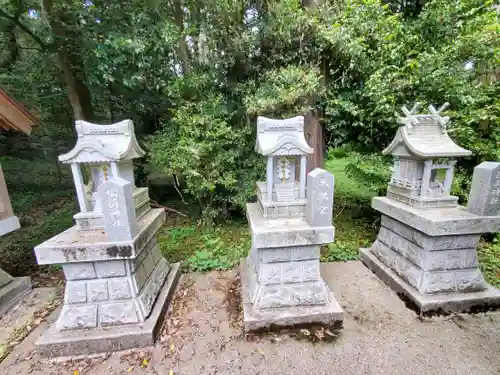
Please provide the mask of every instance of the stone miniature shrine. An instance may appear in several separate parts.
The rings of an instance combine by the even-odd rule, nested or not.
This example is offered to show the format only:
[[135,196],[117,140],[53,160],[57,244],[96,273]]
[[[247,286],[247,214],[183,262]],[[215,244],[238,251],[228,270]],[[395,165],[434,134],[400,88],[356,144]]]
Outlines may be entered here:
[[249,331],[276,325],[283,326],[306,323],[334,324],[342,321],[343,313],[333,294],[320,276],[320,246],[334,241],[334,228],[332,224],[334,177],[330,173],[318,168],[309,173],[306,180],[306,156],[314,151],[306,143],[303,132],[304,118],[300,116],[290,119],[276,120],[259,117],[257,121],[257,134],[256,151],[267,157],[267,173],[265,182],[257,182],[257,190],[258,202],[247,204],[247,215],[252,237],[252,243],[248,258],[241,260],[242,293],[245,331]]
[[403,107],[406,117],[399,119],[404,124],[398,130],[394,139],[382,153],[393,155],[394,166],[386,197],[375,197],[371,206],[382,214],[380,233],[370,249],[361,249],[361,259],[365,264],[399,294],[403,294],[422,313],[471,311],[477,308],[491,308],[500,305],[500,291],[486,283],[479,267],[476,249],[482,233],[500,231],[500,164],[488,162],[480,165],[475,169],[467,210],[457,204],[458,198],[450,195],[455,158],[472,154],[456,144],[448,137],[446,126],[449,119],[440,115],[445,106],[437,110],[430,106],[430,114],[416,115],[418,104],[410,111]]
[[[74,217],[76,225],[43,243],[35,248],[38,264],[61,264],[67,280],[62,310],[57,321],[41,338],[37,344],[39,352],[45,356],[61,356],[120,350],[153,345],[155,332],[167,307],[179,274],[179,264],[169,265],[163,257],[157,244],[157,233],[165,219],[164,209],[151,209],[149,202],[148,189],[135,187],[132,160],[145,155],[137,142],[132,121],[126,120],[112,125],[97,125],[81,121],[76,121],[77,143],[71,151],[59,157],[60,161],[71,165],[80,211]],[[92,177],[90,183],[85,186],[82,165],[88,166]]]

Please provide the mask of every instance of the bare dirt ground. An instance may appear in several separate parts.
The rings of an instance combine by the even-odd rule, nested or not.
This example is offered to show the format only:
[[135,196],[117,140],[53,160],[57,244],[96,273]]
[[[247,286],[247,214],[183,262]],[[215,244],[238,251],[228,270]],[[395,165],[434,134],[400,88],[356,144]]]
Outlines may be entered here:
[[334,292],[345,311],[344,327],[339,334],[318,329],[251,335],[243,335],[239,295],[239,279],[236,271],[183,275],[157,346],[153,348],[61,361],[42,360],[36,355],[35,341],[57,317],[58,310],[39,325],[0,365],[0,375],[37,374],[107,375],[122,374],[196,375],[207,374],[247,374],[251,375],[332,374],[393,374],[416,375],[500,374],[500,312],[474,315],[454,315],[446,317],[420,318],[358,261],[322,265],[323,276]]

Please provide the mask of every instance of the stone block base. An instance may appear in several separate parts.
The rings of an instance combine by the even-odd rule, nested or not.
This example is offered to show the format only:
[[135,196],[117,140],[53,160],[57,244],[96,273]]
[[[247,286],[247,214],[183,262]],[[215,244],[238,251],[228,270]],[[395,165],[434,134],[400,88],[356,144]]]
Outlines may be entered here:
[[5,219],[1,220],[0,221],[0,236],[2,236],[6,234],[16,230],[20,228],[20,224],[19,220],[16,216],[12,216]]
[[277,308],[261,309],[254,308],[251,302],[252,280],[253,269],[248,264],[247,259],[243,258],[240,262],[240,270],[242,289],[241,289],[244,318],[244,326],[245,332],[268,328],[272,326],[288,326],[317,323],[328,325],[339,325],[343,320],[343,311],[330,290],[329,292],[330,296],[328,304],[322,305],[315,305]]
[[17,277],[19,278],[14,278],[7,284],[0,288],[0,316],[4,315],[4,314],[25,296],[31,291],[31,282],[29,277]]
[[102,328],[83,330],[61,331],[57,329],[56,324],[53,324],[37,343],[37,349],[39,354],[43,357],[51,357],[71,356],[105,352],[117,351],[150,346],[154,344],[156,336],[163,323],[164,317],[177,284],[178,279],[180,275],[180,266],[178,262],[175,264],[171,264],[171,268],[166,280],[155,302],[151,313],[144,323],[140,324],[132,324]]
[[362,262],[396,293],[402,299],[419,313],[428,316],[443,314],[466,312],[477,312],[500,309],[500,290],[488,284],[486,291],[463,293],[445,293],[428,295],[420,293],[407,282],[379,260],[369,249],[360,249],[360,258]]

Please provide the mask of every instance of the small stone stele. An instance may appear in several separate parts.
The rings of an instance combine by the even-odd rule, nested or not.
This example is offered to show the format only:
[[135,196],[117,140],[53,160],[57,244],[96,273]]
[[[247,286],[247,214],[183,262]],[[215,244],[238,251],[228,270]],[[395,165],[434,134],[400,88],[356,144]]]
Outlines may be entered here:
[[122,241],[131,240],[138,234],[138,228],[136,218],[135,207],[133,199],[133,183],[118,177],[114,177],[103,183],[98,189],[98,193],[101,198],[105,230],[109,241]]
[[334,176],[330,173],[320,168],[316,168],[307,175],[307,216],[307,222],[312,226],[328,226],[332,225],[334,190]]
[[500,163],[496,162],[483,162],[474,168],[473,178],[468,202],[467,211],[480,216],[500,216]]

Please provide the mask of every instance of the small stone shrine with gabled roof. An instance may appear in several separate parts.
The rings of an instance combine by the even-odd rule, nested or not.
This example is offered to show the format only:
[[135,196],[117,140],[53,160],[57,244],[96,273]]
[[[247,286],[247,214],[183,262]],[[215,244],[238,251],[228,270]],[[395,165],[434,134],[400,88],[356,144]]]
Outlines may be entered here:
[[[267,182],[257,182],[258,202],[247,204],[247,216],[252,237],[252,245],[248,257],[241,260],[241,271],[244,324],[246,332],[275,325],[287,326],[304,323],[321,323],[329,325],[343,322],[343,312],[333,294],[320,275],[320,246],[334,241],[334,228],[332,223],[334,184],[334,176],[327,171],[317,168],[306,175],[306,155],[314,152],[306,143],[303,132],[304,118],[300,116],[289,119],[277,120],[258,117],[256,151],[267,157]],[[299,178],[297,182],[296,173],[297,165]]]
[[[259,116],[257,120],[257,137],[255,149],[259,154],[267,157],[266,182],[257,182],[257,189],[258,201],[264,217],[274,217],[301,216],[305,215],[306,197],[306,162],[308,154],[312,154],[313,150],[307,143],[304,136],[304,116],[281,120],[275,120]],[[296,175],[297,168],[299,176]]]
[[[36,257],[39,265],[61,264],[66,278],[64,301],[59,318],[37,342],[38,352],[43,356],[56,357],[122,350],[154,345],[155,337],[174,290],[179,274],[179,264],[169,264],[162,255],[157,243],[157,234],[165,220],[165,212],[163,208],[152,209],[149,202],[148,189],[135,187],[132,159],[145,155],[136,139],[132,121],[126,120],[112,125],[98,125],[80,121],[75,122],[78,138],[75,147],[68,153],[60,156],[60,161],[71,164],[80,210],[75,216],[76,225],[35,247]],[[85,184],[82,164],[88,166],[92,178]]]
[[[134,133],[132,120],[125,120],[111,125],[98,125],[83,121],[76,121],[77,142],[74,148],[67,153],[59,156],[61,163],[70,164],[80,208],[80,212],[74,216],[77,226],[81,230],[103,229],[102,206],[97,189],[104,181],[115,176],[120,177],[130,182],[133,186],[133,196],[136,203],[136,216],[139,217],[148,207],[149,197],[147,188],[135,188],[133,169],[133,159],[143,157],[145,153],[138,143]],[[92,177],[90,184],[85,185],[82,170],[82,165],[88,165]]]
[[[410,110],[403,106],[403,111],[406,116],[398,119],[404,125],[399,128],[393,140],[387,148],[383,150],[383,154],[392,154],[394,159],[394,168],[388,188],[388,197],[416,207],[424,208],[447,207],[456,206],[458,198],[450,195],[456,157],[471,155],[471,152],[459,146],[448,136],[446,128],[449,118],[439,115],[447,107],[447,103],[437,110],[432,106],[429,107],[431,113],[423,115],[416,114],[418,103]],[[445,177],[440,179],[440,175]]]
[[377,238],[370,248],[360,250],[360,256],[363,263],[422,314],[462,312],[500,307],[500,291],[486,282],[479,267],[476,248],[483,233],[500,231],[500,162],[484,162],[475,168],[467,209],[458,205],[457,198],[450,195],[456,157],[471,155],[470,151],[464,149],[454,143],[447,134],[446,127],[449,119],[440,115],[446,105],[437,110],[430,106],[430,114],[416,115],[417,105],[411,111],[403,107],[406,117],[399,119],[404,124],[398,130],[394,140],[383,152],[394,156],[394,167],[386,197],[374,197],[371,206],[382,214],[380,229]]

